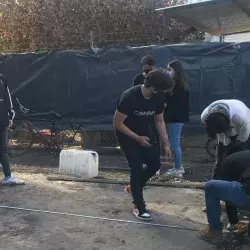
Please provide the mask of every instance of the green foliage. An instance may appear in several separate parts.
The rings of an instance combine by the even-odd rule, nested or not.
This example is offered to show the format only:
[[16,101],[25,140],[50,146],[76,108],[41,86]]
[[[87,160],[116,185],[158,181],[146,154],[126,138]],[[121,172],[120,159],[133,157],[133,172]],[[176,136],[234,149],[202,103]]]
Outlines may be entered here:
[[196,31],[174,20],[171,20],[168,27],[167,38],[163,39],[163,20],[162,13],[154,11],[156,8],[185,3],[185,0],[81,0],[1,0],[0,10],[3,14],[0,17],[0,50],[5,51],[28,51],[47,50],[57,48],[67,48],[84,47],[89,46],[90,32],[93,31],[95,45],[100,46],[110,44],[125,44],[137,45],[157,43],[179,43],[188,40],[190,33],[194,39],[200,39]]

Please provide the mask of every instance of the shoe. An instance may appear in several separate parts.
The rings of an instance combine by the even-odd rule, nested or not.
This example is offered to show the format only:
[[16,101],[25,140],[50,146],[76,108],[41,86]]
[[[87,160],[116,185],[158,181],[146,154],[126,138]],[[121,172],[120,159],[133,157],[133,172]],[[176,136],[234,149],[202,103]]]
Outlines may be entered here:
[[232,224],[228,223],[226,228],[228,229],[226,230],[233,231],[237,230],[237,224]]
[[176,170],[177,171],[181,171],[183,175],[184,173],[185,175],[185,170],[182,166],[181,169],[177,170],[174,168],[169,169],[167,172],[172,172]]
[[125,186],[124,190],[125,194],[131,198],[133,198],[132,195],[131,191],[131,187],[132,186],[129,185]]
[[182,166],[180,170],[182,171],[182,174],[185,174],[185,170]]
[[177,170],[173,168],[173,169],[168,170],[166,174],[166,175],[176,177],[182,177],[183,173],[183,171],[181,170]]
[[249,230],[250,228],[249,221],[240,221],[236,226],[235,231],[234,229],[234,233],[241,235],[245,235],[250,236],[250,232]]
[[140,220],[147,221],[151,221],[152,219],[151,215],[149,213],[146,209],[141,211],[140,211],[136,208],[133,209],[133,214]]
[[209,241],[215,244],[218,244],[222,242],[223,238],[222,230],[215,230],[208,227],[208,228],[201,230],[199,232],[200,237],[205,240]]
[[3,183],[3,184],[10,185],[23,185],[26,183],[22,180],[20,180],[14,177],[5,177]]

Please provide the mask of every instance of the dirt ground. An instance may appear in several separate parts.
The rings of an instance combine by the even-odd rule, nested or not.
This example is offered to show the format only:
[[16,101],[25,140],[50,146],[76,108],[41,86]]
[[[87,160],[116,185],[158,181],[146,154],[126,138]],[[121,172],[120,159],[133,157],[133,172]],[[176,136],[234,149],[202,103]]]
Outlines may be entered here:
[[[0,249],[9,250],[42,250],[46,249],[61,250],[112,250],[132,250],[136,249],[159,250],[186,250],[201,249],[205,250],[220,249],[227,250],[231,249],[238,250],[244,250],[249,249],[248,241],[244,239],[234,238],[226,236],[226,241],[223,245],[217,246],[212,245],[202,240],[198,237],[197,231],[181,230],[175,228],[161,227],[138,224],[101,220],[81,217],[60,215],[17,210],[4,209],[0,207],[0,218],[1,222],[0,233]],[[3,205],[84,215],[136,221],[131,212],[132,208],[131,201],[122,191],[123,187],[119,185],[77,183],[69,182],[51,182],[46,179],[47,175],[58,172],[58,160],[42,151],[31,149],[28,153],[21,157],[11,159],[14,175],[26,181],[26,186],[12,187],[0,185],[1,194],[0,199],[0,206]],[[153,223],[165,224],[186,227],[193,229],[199,229],[206,227],[206,216],[201,210],[204,205],[204,196],[203,191],[187,189],[149,187],[145,191],[145,198],[153,216]],[[204,180],[210,176],[212,162],[206,154],[204,149],[205,137],[195,138],[191,137],[182,139],[184,159],[184,165],[188,171],[186,179]],[[128,167],[125,159],[121,156],[113,155],[109,156],[100,154],[100,166]],[[128,178],[128,173],[117,173],[122,178]],[[113,175],[113,172],[106,175]]]
[[[183,153],[183,165],[186,171],[185,179],[189,181],[205,181],[210,179],[213,163],[213,159],[207,155],[205,149],[206,135],[199,135],[197,136],[187,136],[181,140]],[[45,167],[58,168],[58,159],[54,157],[50,156],[46,152],[42,150],[38,150],[35,148],[31,148],[26,154],[20,157],[15,157],[11,159],[12,163],[18,165],[25,165],[28,167],[36,166]],[[124,156],[121,154],[108,151],[97,151],[100,156],[100,167],[118,168],[129,169],[127,162]],[[163,160],[163,169],[173,166],[173,161],[171,160],[167,161]]]
[[[185,179],[189,181],[196,181],[200,182],[209,180],[211,178],[211,174],[214,161],[205,151],[205,144],[207,139],[206,135],[202,134],[203,135],[191,136],[185,136],[181,141],[182,150],[183,154],[183,166],[186,171]],[[118,167],[125,168],[129,168],[126,159],[121,155],[101,155],[100,160],[100,166]],[[163,160],[163,170],[173,166],[173,160]]]
[[[46,249],[61,250],[110,250],[157,249],[161,250],[170,249],[176,250],[201,249],[205,250],[220,249],[232,249],[224,246],[216,247],[200,239],[197,232],[170,228],[100,220],[87,218],[5,209],[0,208],[0,218],[1,222],[0,235],[0,249],[9,250],[42,250]],[[84,215],[136,221],[131,212],[131,200],[122,191],[122,186],[117,185],[93,184],[66,182],[48,182],[45,175],[54,171],[46,169],[43,174],[31,173],[22,173],[22,168],[14,174],[26,181],[26,186],[13,187],[0,185],[1,193],[0,204],[3,205]],[[200,211],[204,205],[203,192],[198,190],[166,188],[150,188],[145,191],[145,196],[148,206],[153,215],[153,223],[166,224],[173,226],[187,227],[193,229],[205,228],[206,220],[205,214]],[[233,249],[243,249],[237,242]]]

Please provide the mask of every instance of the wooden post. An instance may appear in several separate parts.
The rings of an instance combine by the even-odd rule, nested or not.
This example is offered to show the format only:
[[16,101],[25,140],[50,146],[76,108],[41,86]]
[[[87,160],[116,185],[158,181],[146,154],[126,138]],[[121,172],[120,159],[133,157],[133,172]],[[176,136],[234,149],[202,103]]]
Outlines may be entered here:
[[163,43],[165,43],[166,38],[167,40],[167,34],[168,36],[167,32],[168,24],[170,18],[167,16],[167,12],[165,11],[164,10],[163,19]]

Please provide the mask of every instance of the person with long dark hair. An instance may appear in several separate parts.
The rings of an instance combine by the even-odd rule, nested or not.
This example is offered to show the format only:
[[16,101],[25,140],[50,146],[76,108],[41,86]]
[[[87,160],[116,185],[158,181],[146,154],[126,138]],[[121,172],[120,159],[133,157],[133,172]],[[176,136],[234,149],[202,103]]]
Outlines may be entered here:
[[167,130],[171,147],[173,153],[174,159],[174,168],[171,169],[166,173],[171,176],[181,176],[185,173],[182,163],[182,151],[180,145],[180,139],[182,130],[184,123],[189,122],[189,90],[186,76],[182,64],[178,59],[169,63],[167,69],[169,74],[172,78],[175,85],[173,89],[172,93],[166,94],[166,106],[164,112],[164,119],[167,126]]
[[11,175],[10,164],[8,154],[8,129],[12,126],[15,113],[13,109],[12,101],[8,86],[6,80],[4,76],[0,74],[0,162],[2,166],[4,174],[4,184],[24,184],[24,182],[15,178]]

